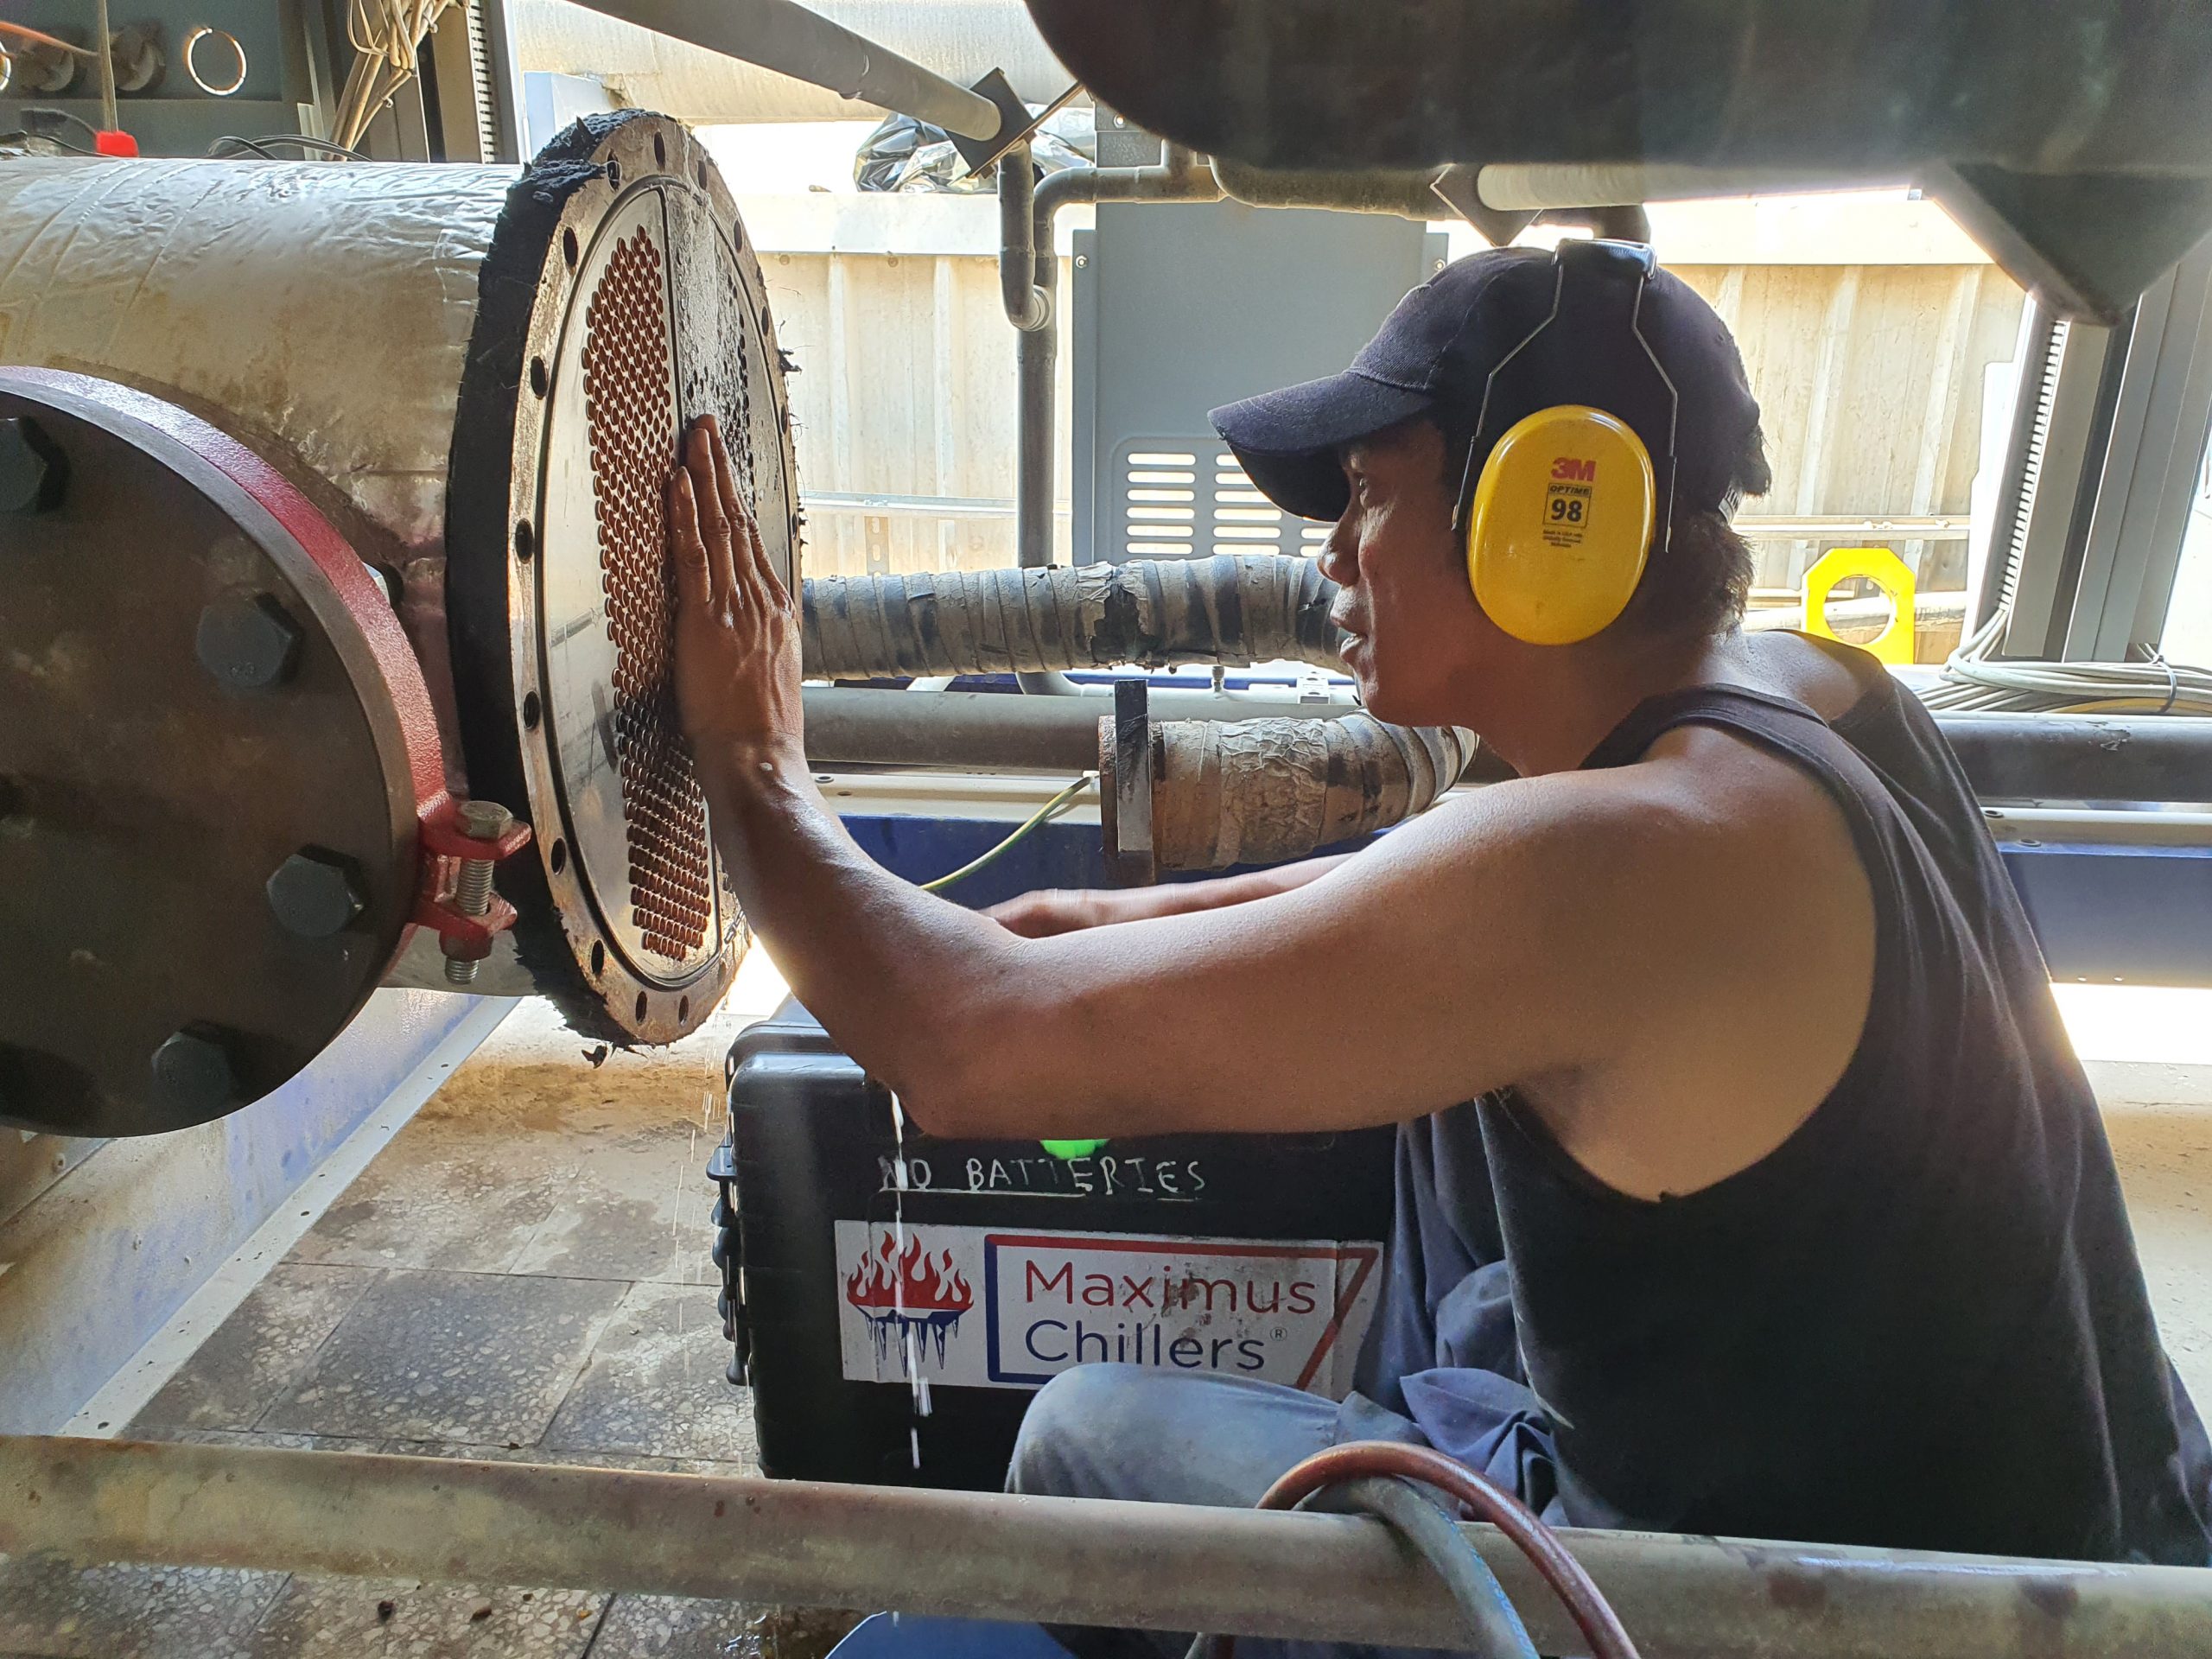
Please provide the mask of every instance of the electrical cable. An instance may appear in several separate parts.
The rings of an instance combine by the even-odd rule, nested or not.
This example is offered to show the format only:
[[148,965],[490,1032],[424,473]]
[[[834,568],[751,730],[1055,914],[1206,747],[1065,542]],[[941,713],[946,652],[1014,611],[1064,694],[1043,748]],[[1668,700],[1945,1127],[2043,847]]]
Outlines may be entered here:
[[423,41],[456,0],[349,0],[345,11],[347,35],[356,58],[339,97],[334,130],[342,143],[358,144],[372,120],[415,73],[417,55]]
[[1071,808],[1080,792],[1096,783],[1098,773],[1088,771],[1058,793],[1007,836],[974,860],[948,874],[919,885],[924,892],[938,893],[990,864],[1039,828]]
[[100,131],[93,124],[69,111],[45,106],[27,106],[22,112],[28,130],[33,135],[47,138],[86,154],[99,154],[97,148],[88,150],[59,137],[49,130],[41,131],[41,124],[69,123],[83,130],[97,147]]
[[234,145],[252,150],[269,159],[281,159],[270,154],[266,147],[288,145],[328,152],[347,160],[367,162],[372,159],[359,149],[331,141],[297,134],[271,134],[251,137],[237,135],[223,135],[215,140],[207,152],[210,158],[219,158],[219,152],[224,145]]
[[2010,599],[1953,652],[1938,681],[1923,690],[1923,700],[1933,708],[1958,710],[2081,711],[2082,705],[2112,702],[2151,702],[2147,713],[2212,714],[2212,670],[2174,664],[2154,648],[2145,660],[2135,663],[2061,662],[2006,659],[1993,655],[2012,617]]
[[[1391,1441],[1361,1441],[1332,1446],[1295,1465],[1272,1485],[1255,1506],[1262,1510],[1288,1510],[1319,1490],[1366,1478],[1394,1476],[1436,1487],[1496,1528],[1526,1556],[1560,1599],[1587,1643],[1594,1659],[1639,1659],[1637,1649],[1604,1596],[1553,1531],[1513,1495],[1432,1447]],[[1200,1637],[1191,1649],[1194,1659],[1203,1652],[1213,1659],[1234,1659],[1234,1637]]]
[[0,145],[35,139],[41,143],[53,144],[77,155],[97,157],[99,154],[49,132],[35,132],[21,128],[0,134]]

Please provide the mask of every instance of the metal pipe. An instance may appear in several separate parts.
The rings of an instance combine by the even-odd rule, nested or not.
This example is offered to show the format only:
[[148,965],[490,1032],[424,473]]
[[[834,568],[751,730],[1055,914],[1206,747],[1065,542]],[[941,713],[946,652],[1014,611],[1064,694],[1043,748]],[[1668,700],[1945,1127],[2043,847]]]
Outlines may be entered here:
[[[1025,696],[1000,693],[947,691],[920,694],[849,687],[807,686],[803,691],[807,753],[820,767],[859,766],[957,771],[1081,772],[1098,764],[1098,723],[1105,699],[1089,696]],[[1355,702],[1302,703],[1288,694],[1229,693],[1154,688],[1149,694],[1152,714],[1162,721],[1232,721],[1288,718],[1336,719],[1358,711]]]
[[1911,181],[1901,175],[1892,179],[1868,178],[1815,168],[1711,167],[1674,163],[1494,163],[1481,167],[1475,181],[1483,203],[1496,210],[1524,210],[1641,204],[1654,201],[1901,187]]
[[[604,82],[616,105],[659,111],[691,125],[850,119],[855,112],[835,93],[557,0],[505,0],[518,55],[514,72],[582,74]],[[917,61],[972,82],[974,74],[994,66],[1005,72],[1016,94],[1033,106],[1051,101],[1073,78],[1046,48],[1020,0],[803,0],[809,9],[853,32]]]
[[[0,1438],[0,1553],[51,1551],[82,1564],[118,1560],[594,1589],[945,1615],[1446,1649],[1463,1638],[1459,1609],[1440,1580],[1376,1521],[1357,1517],[407,1458],[333,1452],[19,1436]],[[2018,1659],[2137,1654],[2212,1656],[2202,1569],[2009,1560],[1657,1535],[1567,1531],[1560,1534],[1650,1659]],[[1541,1652],[1580,1656],[1588,1649],[1521,1554],[1486,1526],[1465,1531],[1522,1611]]]
[[2212,718],[2159,715],[2112,717],[2044,714],[1938,713],[1936,720],[1979,796],[1986,800],[2212,802]]
[[[1027,165],[1029,147],[1023,145],[1024,181],[1019,188],[1030,219],[1026,231],[1014,232],[1002,201],[1003,241],[1001,262],[1002,300],[1017,332],[1017,476],[1015,508],[1017,563],[1022,569],[1045,569],[1053,563],[1055,411],[1058,333],[1054,294],[1057,273],[1053,220],[1064,201],[1084,199],[1079,187],[1062,181],[1095,180],[1096,169],[1069,169],[1046,178],[1041,189],[1036,188]],[[1026,671],[1016,677],[1022,692],[1039,696],[1064,695],[1074,689],[1064,673]]]
[[[1979,797],[1986,802],[2134,801],[2192,803],[2212,799],[2212,719],[2171,716],[2107,718],[2053,715],[1968,714],[1937,710],[1934,716]],[[1052,708],[999,694],[943,692],[917,696],[865,690],[810,687],[805,692],[810,753],[824,761],[969,768],[1079,770],[1096,764],[1096,699],[1061,699]],[[1338,717],[1354,705],[1264,702],[1259,696],[1155,690],[1152,698],[1160,718],[1232,720],[1297,715]],[[2135,814],[2146,840],[2190,839],[2196,820]],[[2094,839],[2120,839],[2118,829],[2109,827]]]
[[[1059,281],[1059,259],[1053,251],[1053,220],[1072,201],[1220,201],[1222,187],[1200,169],[1192,153],[1171,143],[1156,168],[1067,168],[1034,184],[1028,171],[1028,145],[1023,143],[1018,180],[1000,162],[1000,294],[1015,330],[1015,487],[1013,492],[1013,547],[1023,570],[1041,570],[1053,561],[1053,401],[1059,367],[1059,325],[1052,294]],[[1023,691],[1053,695],[1071,690],[1065,675],[1019,675]],[[1027,194],[1032,220],[1026,238],[1012,225],[1013,198]]]
[[[1001,164],[1001,289],[1005,308],[1017,329],[1017,564],[1024,569],[1043,569],[1052,563],[1056,378],[1058,341],[1054,295],[1057,281],[1054,226],[1058,209],[1071,203],[1114,200],[1217,200],[1220,188],[1185,148],[1168,143],[1159,167],[1128,168],[1071,168],[1052,175],[1032,188],[1023,146],[1023,181],[1014,188],[1030,193],[1032,225],[1026,244],[1009,225],[1006,168]],[[1024,673],[1018,680],[1025,692],[1058,694],[1072,689],[1063,675]]]
[[1014,145],[996,165],[1001,232],[1000,273],[1003,303],[1008,319],[1017,329],[1026,332],[1041,327],[1049,318],[1049,300],[1036,278],[1035,178],[1031,143],[1026,139]]
[[989,142],[1001,134],[1005,116],[994,102],[789,0],[720,0],[707,5],[690,0],[583,0],[591,9],[671,37],[925,122],[966,138]]
[[1391,215],[1423,222],[1446,218],[1453,211],[1433,188],[1441,168],[1401,171],[1332,171],[1264,168],[1216,156],[1210,160],[1210,170],[1224,194],[1239,201],[1257,207],[1325,209]]

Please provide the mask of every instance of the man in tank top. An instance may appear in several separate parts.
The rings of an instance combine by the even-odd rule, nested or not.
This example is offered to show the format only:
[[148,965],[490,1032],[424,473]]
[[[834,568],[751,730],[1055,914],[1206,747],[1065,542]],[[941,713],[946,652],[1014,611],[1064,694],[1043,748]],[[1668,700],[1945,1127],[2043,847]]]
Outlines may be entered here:
[[[1336,523],[1323,559],[1363,699],[1389,721],[1472,728],[1520,776],[1448,801],[1357,854],[1230,880],[1132,892],[1035,893],[984,918],[918,893],[859,853],[811,785],[800,742],[798,629],[710,434],[695,434],[671,490],[680,588],[678,686],[720,837],[752,920],[800,999],[928,1130],[1012,1137],[1400,1127],[1395,1236],[1355,1393],[1341,1403],[1252,1381],[1108,1364],[1065,1372],[1033,1402],[1009,1479],[1017,1491],[1246,1506],[1302,1456],[1349,1438],[1427,1442],[1499,1480],[1555,1522],[1979,1552],[2206,1564],[2211,1460],[2196,1414],[2161,1348],[2094,1102],[2059,1022],[2036,944],[1967,785],[1926,713],[1862,652],[1738,629],[1751,564],[1728,518],[1768,483],[1757,409],[1726,329],[1687,284],[1647,267],[1622,326],[1573,310],[1553,255],[1509,250],[1462,258],[1405,299],[1346,372],[1214,413],[1255,485],[1290,513]],[[1573,643],[1536,643],[1494,618],[1470,582],[1469,526],[1502,431],[1560,403],[1618,412],[1653,460],[1658,510],[1648,558],[1618,620]],[[1169,1638],[1090,1631],[1074,1646],[1180,1652]]]

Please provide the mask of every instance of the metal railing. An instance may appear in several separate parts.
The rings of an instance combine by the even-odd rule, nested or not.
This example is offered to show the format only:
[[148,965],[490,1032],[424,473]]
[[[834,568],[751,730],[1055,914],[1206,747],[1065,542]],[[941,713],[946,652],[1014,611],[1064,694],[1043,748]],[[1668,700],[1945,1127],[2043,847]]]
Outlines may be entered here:
[[[1128,1626],[1435,1648],[1459,1639],[1461,1617],[1445,1586],[1378,1522],[1351,1516],[798,1483],[327,1452],[35,1437],[0,1437],[0,1553],[53,1552],[81,1564],[120,1560],[568,1587],[1001,1619]],[[2015,1560],[1656,1535],[1568,1531],[1561,1534],[1649,1659],[2056,1659],[2212,1656],[2212,1571]],[[1523,1615],[1541,1652],[1565,1656],[1588,1650],[1520,1552],[1488,1526],[1467,1531]]]

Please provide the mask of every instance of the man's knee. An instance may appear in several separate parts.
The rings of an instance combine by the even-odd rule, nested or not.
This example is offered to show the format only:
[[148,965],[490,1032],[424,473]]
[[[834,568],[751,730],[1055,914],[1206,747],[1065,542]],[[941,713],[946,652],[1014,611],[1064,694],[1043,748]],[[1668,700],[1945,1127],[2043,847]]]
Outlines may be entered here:
[[1135,1432],[1130,1423],[1132,1402],[1151,1378],[1140,1366],[1098,1363],[1074,1367],[1058,1375],[1034,1395],[1022,1421],[1008,1471],[1007,1490],[1019,1493],[1081,1497],[1110,1497],[1113,1472],[1126,1469],[1138,1448],[1125,1443]]

